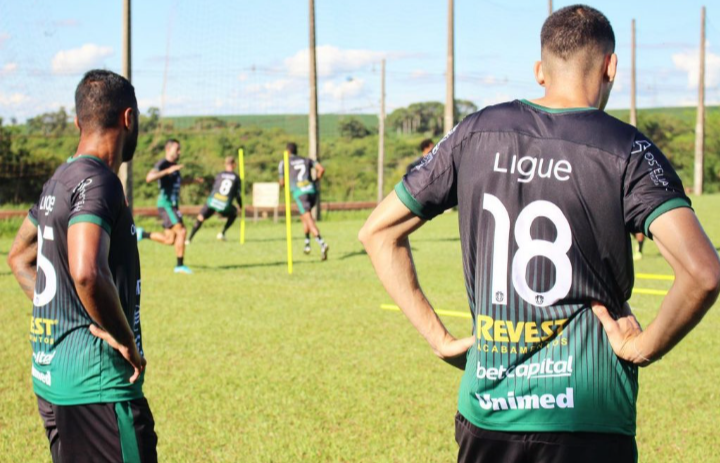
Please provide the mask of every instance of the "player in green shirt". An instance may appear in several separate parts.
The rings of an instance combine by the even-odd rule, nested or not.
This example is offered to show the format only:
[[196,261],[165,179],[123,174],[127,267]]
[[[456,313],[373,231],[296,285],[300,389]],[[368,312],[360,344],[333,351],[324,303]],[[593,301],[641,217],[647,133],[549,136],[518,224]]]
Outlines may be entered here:
[[77,152],[56,170],[20,228],[8,258],[13,273],[33,305],[29,337],[33,350],[31,370],[34,388],[54,462],[85,461],[104,462],[157,461],[153,416],[142,390],[145,365],[140,318],[141,277],[135,225],[117,174],[122,162],[130,161],[135,151],[138,133],[138,110],[134,89],[126,79],[109,71],[95,70],[85,75],[76,89],[76,125],[81,132]]
[[[486,108],[464,119],[440,142],[421,165],[410,171],[371,215],[359,235],[386,290],[441,359],[465,371],[460,386],[455,429],[459,462],[626,463],[638,461],[635,440],[639,366],[647,366],[671,350],[700,320],[716,299],[720,288],[720,261],[691,208],[681,181],[661,151],[637,129],[604,113],[617,69],[614,32],[607,18],[594,8],[576,4],[557,11],[546,20],[541,32],[541,59],[534,72],[546,95],[534,100],[516,100]],[[426,222],[451,207],[457,207],[466,290],[473,321],[473,336],[457,340],[446,330],[419,286],[407,237]],[[654,241],[675,272],[675,281],[653,322],[643,332],[627,305],[635,281],[630,234],[641,232]]]

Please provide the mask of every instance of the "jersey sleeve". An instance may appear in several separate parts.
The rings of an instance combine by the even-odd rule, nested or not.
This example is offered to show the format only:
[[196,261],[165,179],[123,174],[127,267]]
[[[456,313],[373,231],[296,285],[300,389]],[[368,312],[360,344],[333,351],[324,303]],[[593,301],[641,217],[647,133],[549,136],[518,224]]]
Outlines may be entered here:
[[423,158],[421,163],[407,173],[395,187],[395,191],[398,197],[414,214],[423,219],[429,220],[446,210],[457,205],[457,169],[460,157],[463,127],[462,123],[457,126],[442,139],[427,156]]
[[29,210],[28,213],[28,218],[36,227],[38,224],[38,210],[39,206],[37,201]]
[[84,178],[71,190],[70,201],[70,209],[68,227],[80,222],[89,222],[98,225],[110,234],[114,225],[120,214],[122,205],[125,200],[122,186],[118,178],[108,173],[95,173]]
[[165,166],[164,167],[165,161],[166,160],[162,159],[161,160],[154,164],[151,170],[155,171],[159,171],[164,170]]
[[640,232],[651,238],[649,227],[654,220],[664,213],[679,207],[691,207],[691,202],[685,193],[681,180],[668,160],[661,151],[639,132],[633,144],[632,150],[625,169],[623,199],[626,228],[632,233]]
[[284,174],[283,167],[284,161],[280,161],[279,163],[278,170],[279,177],[281,180],[284,176]]

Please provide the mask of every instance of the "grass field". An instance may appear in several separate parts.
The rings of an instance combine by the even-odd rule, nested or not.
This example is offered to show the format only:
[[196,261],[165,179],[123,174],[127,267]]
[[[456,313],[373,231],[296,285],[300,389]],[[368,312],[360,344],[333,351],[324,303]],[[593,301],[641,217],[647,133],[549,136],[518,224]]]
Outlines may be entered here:
[[[322,233],[331,245],[330,260],[320,263],[316,245],[311,256],[303,256],[299,224],[295,223],[295,274],[286,274],[284,227],[267,222],[247,225],[247,244],[239,246],[236,225],[227,244],[214,241],[220,222],[212,218],[188,250],[186,261],[197,273],[190,276],[173,274],[173,250],[147,241],[140,244],[143,277],[142,316],[145,349],[148,360],[146,392],[155,416],[162,462],[451,462],[457,457],[453,423],[460,372],[438,361],[401,313],[381,310],[380,304],[390,302],[355,237],[365,215],[342,213],[321,224]],[[717,422],[720,412],[720,310],[714,309],[688,338],[666,358],[641,373],[638,437],[640,462],[720,462]],[[29,371],[30,351],[26,333],[32,305],[24,298],[5,265],[0,266],[0,324],[6,331],[0,342],[0,461],[17,462],[50,461],[47,443],[36,409]],[[411,241],[422,285],[438,309],[467,311],[455,213],[441,216],[421,229]],[[720,243],[720,195],[695,200],[696,209],[715,244]],[[636,269],[637,273],[670,274],[669,269],[651,242]],[[661,299],[656,296],[636,296],[631,301],[642,323],[652,318]],[[459,337],[471,334],[471,324],[468,319],[443,317],[450,330]],[[668,289],[669,281],[637,280],[638,288]],[[4,260],[12,239],[6,235],[0,238],[0,257]],[[140,224],[157,227],[151,220]]]

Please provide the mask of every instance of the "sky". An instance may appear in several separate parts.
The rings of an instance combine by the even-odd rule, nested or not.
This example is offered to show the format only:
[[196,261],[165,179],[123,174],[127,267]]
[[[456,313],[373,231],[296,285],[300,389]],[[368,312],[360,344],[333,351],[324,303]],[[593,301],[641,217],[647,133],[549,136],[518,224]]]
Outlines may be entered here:
[[[276,114],[307,112],[309,95],[308,60],[308,2],[304,0],[194,0],[134,0],[132,4],[132,79],[142,113],[154,105],[165,115]],[[316,40],[320,113],[379,113],[381,59],[387,59],[387,111],[419,101],[445,101],[447,0],[316,0]],[[0,0],[0,118],[21,121],[43,112],[72,107],[74,90],[84,71],[98,67],[120,72],[122,0]],[[654,0],[596,0],[587,2],[607,14],[615,31],[620,70],[608,108],[629,108],[631,19],[637,20],[638,107],[695,106],[697,99],[701,7],[707,0],[662,1]],[[456,98],[471,100],[480,107],[516,98],[541,97],[542,89],[535,83],[532,68],[540,53],[539,33],[548,11],[548,0],[455,0],[455,46]],[[709,5],[707,16],[706,67],[706,104],[720,104],[720,6]],[[572,3],[554,0],[555,10]]]

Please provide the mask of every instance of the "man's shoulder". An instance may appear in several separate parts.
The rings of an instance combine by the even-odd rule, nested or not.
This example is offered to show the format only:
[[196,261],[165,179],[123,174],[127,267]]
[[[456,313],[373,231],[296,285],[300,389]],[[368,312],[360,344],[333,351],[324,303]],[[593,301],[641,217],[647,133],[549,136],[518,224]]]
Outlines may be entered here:
[[122,189],[122,185],[117,175],[101,160],[97,158],[82,156],[70,160],[58,168],[55,175],[58,181],[71,188],[75,188],[81,183],[101,183],[108,186]]
[[171,162],[164,158],[163,158],[154,164],[154,168],[158,170],[163,170],[175,164]]

